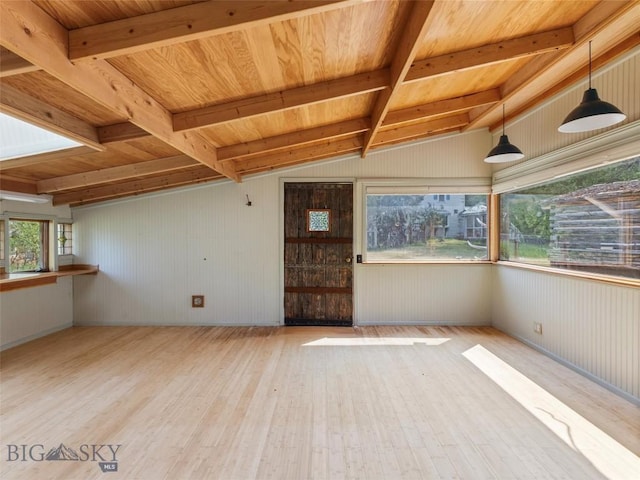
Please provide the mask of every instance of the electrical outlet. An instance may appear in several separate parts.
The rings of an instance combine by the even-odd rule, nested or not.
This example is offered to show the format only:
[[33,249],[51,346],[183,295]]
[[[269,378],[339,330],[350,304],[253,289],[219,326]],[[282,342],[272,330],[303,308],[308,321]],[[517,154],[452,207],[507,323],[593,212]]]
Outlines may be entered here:
[[533,329],[535,333],[542,335],[542,324],[538,322],[534,322],[534,324]]
[[192,295],[192,308],[203,308],[204,306],[204,295]]

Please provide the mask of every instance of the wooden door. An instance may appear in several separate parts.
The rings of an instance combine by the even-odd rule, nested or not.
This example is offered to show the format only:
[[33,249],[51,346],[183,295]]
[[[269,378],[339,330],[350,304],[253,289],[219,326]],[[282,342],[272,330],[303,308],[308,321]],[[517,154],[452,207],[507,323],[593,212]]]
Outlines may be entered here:
[[285,183],[284,208],[285,237],[284,258],[284,309],[286,325],[352,325],[353,227],[353,184],[303,183]]

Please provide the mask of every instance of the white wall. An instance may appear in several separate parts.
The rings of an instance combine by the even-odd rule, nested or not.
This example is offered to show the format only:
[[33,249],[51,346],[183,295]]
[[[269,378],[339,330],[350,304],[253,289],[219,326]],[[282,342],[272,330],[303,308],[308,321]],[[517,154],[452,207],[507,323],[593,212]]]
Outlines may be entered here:
[[[493,325],[498,328],[572,365],[584,373],[606,383],[615,389],[640,399],[640,289],[606,284],[601,282],[558,275],[553,273],[527,271],[512,267],[499,265],[494,267],[493,292]],[[534,321],[542,324],[542,335],[533,332]]]
[[[227,183],[74,211],[74,240],[78,262],[99,264],[100,270],[97,276],[75,278],[75,320],[77,324],[106,325],[188,325],[193,324],[240,325],[277,324],[279,283],[278,220],[278,180],[276,176],[238,185]],[[191,294],[205,295],[205,308],[191,309]],[[247,192],[254,204],[250,208],[245,205]]]
[[[4,349],[67,327],[71,326],[73,321],[73,284],[70,277],[62,277],[54,284],[28,288],[0,293],[0,350]],[[2,200],[0,204],[0,212],[20,213],[38,215],[47,215],[66,219],[71,218],[71,212],[68,206],[53,207],[51,203],[45,204],[39,204]]]
[[46,285],[4,292],[0,293],[0,351],[71,326],[73,321],[73,287],[71,277],[60,277],[55,284]]
[[[76,324],[91,325],[143,324],[164,325],[278,325],[283,322],[282,291],[282,179],[353,180],[383,178],[419,178],[421,182],[449,177],[472,177],[487,181],[491,170],[482,160],[482,152],[489,148],[490,136],[485,130],[457,136],[451,136],[371,154],[364,159],[355,156],[247,179],[241,184],[219,183],[94,206],[74,209],[74,242],[78,263],[100,264],[98,276],[75,277],[74,316]],[[403,323],[430,322],[464,324],[489,324],[490,296],[487,288],[475,286],[490,275],[489,266],[467,265],[449,269],[431,266],[386,265],[382,278],[380,268],[370,265],[355,265],[355,323]],[[205,308],[193,309],[190,304],[191,294],[205,294]],[[425,294],[425,285],[438,285],[438,293]],[[356,195],[355,212],[359,216],[361,199]],[[459,298],[473,298],[474,306],[470,307]],[[245,205],[247,193],[253,204],[250,208]],[[356,231],[356,253],[361,251]],[[390,284],[390,279],[400,280],[399,284]],[[395,308],[400,300],[403,308]],[[391,291],[403,294],[390,296]]]
[[371,324],[388,325],[394,323],[412,324],[465,325],[491,325],[491,264],[463,265],[440,264],[424,265],[402,265],[380,264],[378,265],[361,265],[357,273],[357,286],[355,307],[361,324]]

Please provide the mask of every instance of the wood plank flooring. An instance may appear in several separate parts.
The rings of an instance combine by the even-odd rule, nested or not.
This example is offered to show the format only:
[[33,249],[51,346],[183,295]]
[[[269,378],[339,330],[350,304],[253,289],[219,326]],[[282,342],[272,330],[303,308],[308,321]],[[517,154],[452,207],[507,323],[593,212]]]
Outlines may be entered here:
[[[260,328],[204,327],[75,327],[3,352],[0,369],[0,479],[232,479],[607,479],[640,479],[640,408],[492,328],[418,327],[371,327],[353,328],[303,327]],[[61,444],[77,454],[78,460],[45,460],[45,456]]]

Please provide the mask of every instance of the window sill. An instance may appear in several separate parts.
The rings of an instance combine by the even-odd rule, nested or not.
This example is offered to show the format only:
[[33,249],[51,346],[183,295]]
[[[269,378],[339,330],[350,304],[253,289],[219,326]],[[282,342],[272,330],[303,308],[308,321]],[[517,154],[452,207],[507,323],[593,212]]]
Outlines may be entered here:
[[493,264],[490,260],[485,259],[481,260],[472,260],[468,259],[464,260],[449,260],[444,259],[440,260],[426,260],[422,261],[418,260],[372,260],[363,262],[362,265],[458,265]]
[[59,271],[38,273],[34,272],[23,273],[5,274],[0,274],[0,292],[4,292],[18,289],[27,288],[56,283],[59,277],[74,275],[96,274],[99,270],[98,266],[88,265],[72,265],[60,266]]
[[556,268],[536,265],[519,263],[509,261],[501,260],[494,263],[495,264],[508,267],[527,270],[542,272],[555,275],[574,277],[613,285],[640,288],[640,280],[631,278],[618,277],[580,271]]

